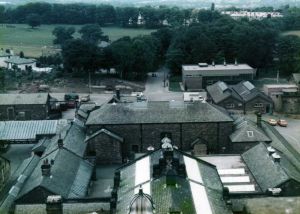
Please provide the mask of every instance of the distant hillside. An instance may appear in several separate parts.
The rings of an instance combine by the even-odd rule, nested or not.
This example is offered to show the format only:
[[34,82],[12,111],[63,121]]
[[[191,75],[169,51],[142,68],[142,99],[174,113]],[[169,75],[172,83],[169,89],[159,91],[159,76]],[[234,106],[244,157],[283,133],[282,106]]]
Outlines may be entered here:
[[0,4],[6,3],[15,4],[25,4],[29,2],[38,2],[43,1],[51,3],[78,3],[101,4],[110,4],[118,6],[141,6],[150,5],[154,6],[163,5],[185,7],[197,7],[206,8],[210,7],[211,3],[213,2],[217,5],[215,6],[220,8],[233,6],[240,7],[253,7],[268,6],[279,7],[283,5],[289,4],[291,6],[300,6],[300,0],[217,0],[213,1],[201,0],[184,0],[186,1],[178,0],[4,0],[0,0]]

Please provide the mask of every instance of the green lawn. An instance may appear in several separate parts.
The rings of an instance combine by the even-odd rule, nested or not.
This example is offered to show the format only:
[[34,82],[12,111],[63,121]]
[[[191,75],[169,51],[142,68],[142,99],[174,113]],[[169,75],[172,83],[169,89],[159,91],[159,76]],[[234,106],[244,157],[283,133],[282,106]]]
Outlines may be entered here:
[[300,37],[300,31],[299,30],[297,31],[288,31],[283,33],[283,35],[295,35]]
[[[10,24],[8,28],[6,24],[0,24],[0,48],[12,48],[16,54],[22,51],[25,53],[25,56],[38,57],[44,53],[46,54],[56,52],[58,51],[56,47],[53,46],[52,42],[54,38],[52,34],[53,29],[58,25],[43,25],[36,29],[32,29],[27,26],[29,25],[19,24]],[[139,29],[129,29],[117,27],[103,27],[102,29],[105,35],[108,35],[111,41],[114,41],[124,36],[136,37],[134,36],[149,34],[155,30]],[[81,27],[78,24],[74,26],[77,30]],[[77,37],[80,35],[76,32],[75,37]],[[69,25],[59,25],[61,26],[71,26]]]

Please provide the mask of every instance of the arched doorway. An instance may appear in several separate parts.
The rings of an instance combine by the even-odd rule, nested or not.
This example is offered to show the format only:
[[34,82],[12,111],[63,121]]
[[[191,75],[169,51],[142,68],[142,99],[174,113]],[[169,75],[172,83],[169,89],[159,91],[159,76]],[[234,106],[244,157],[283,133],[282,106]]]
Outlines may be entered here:
[[192,150],[192,154],[196,156],[203,155],[207,155],[208,153],[207,145],[207,141],[206,141],[202,139],[198,138],[191,144]]

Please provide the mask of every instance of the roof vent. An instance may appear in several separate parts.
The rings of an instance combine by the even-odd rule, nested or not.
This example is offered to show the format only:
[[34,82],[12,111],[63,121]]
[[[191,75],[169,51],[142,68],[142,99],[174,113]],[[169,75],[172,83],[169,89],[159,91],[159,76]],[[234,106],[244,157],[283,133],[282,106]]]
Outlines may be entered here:
[[226,59],[224,59],[224,66],[227,66]]
[[206,63],[198,63],[198,66],[201,67],[208,67],[208,64]]
[[215,66],[215,61],[212,61],[212,66]]
[[271,146],[267,147],[267,148],[269,155],[271,155],[276,152],[274,148]]
[[235,61],[235,66],[238,66],[238,63],[236,58]]
[[282,191],[282,189],[280,188],[268,188],[268,191],[270,195],[276,196],[280,195],[280,194]]
[[275,152],[275,153],[272,154],[272,156],[274,160],[274,162],[280,162],[281,157],[280,156],[280,155]]

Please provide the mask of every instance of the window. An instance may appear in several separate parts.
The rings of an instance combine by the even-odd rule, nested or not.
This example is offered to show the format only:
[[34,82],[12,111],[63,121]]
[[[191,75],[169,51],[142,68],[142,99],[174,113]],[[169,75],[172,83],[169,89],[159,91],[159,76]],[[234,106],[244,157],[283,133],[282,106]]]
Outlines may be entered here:
[[140,152],[139,151],[139,146],[137,145],[132,145],[131,148],[132,151],[136,153]]
[[226,108],[234,108],[235,107],[234,103],[228,103],[230,104],[226,104]]
[[255,103],[254,107],[257,108],[262,108],[264,106],[263,103]]
[[253,131],[247,131],[248,138],[249,137],[254,137],[254,135]]

